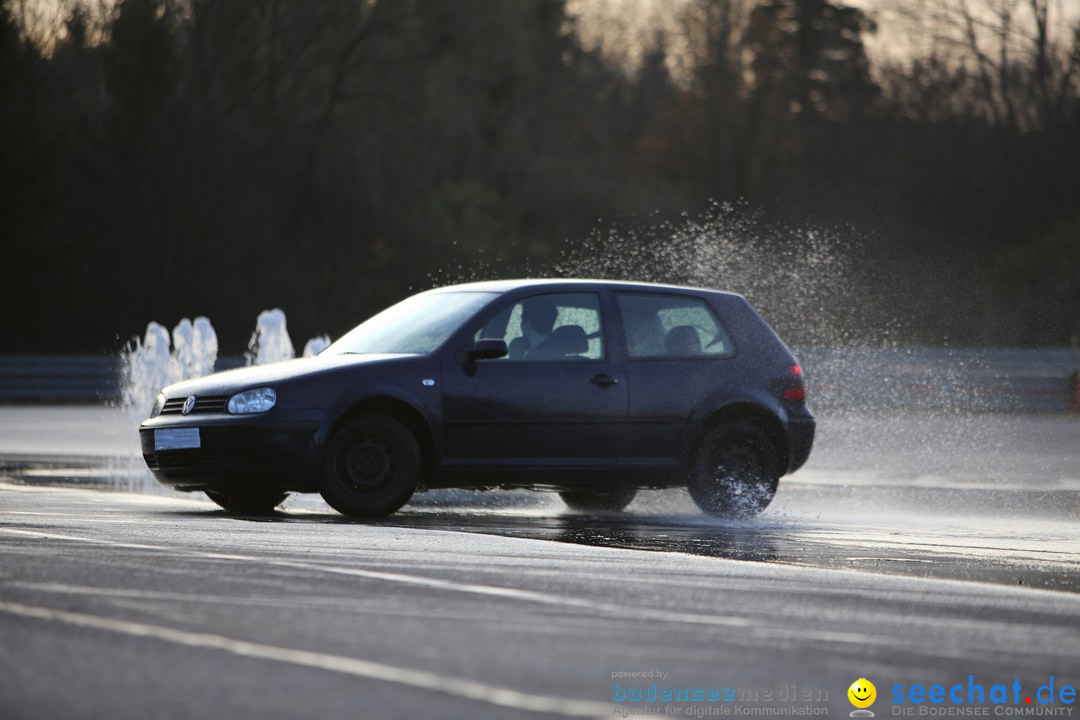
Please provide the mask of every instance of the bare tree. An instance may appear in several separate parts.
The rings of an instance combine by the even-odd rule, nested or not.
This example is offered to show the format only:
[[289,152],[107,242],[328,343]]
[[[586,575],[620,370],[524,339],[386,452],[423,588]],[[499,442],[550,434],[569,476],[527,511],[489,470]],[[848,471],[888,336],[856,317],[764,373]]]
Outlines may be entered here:
[[[965,77],[968,85],[962,90],[976,99],[984,115],[994,126],[1022,132],[1068,121],[1065,116],[1080,95],[1080,21],[1070,21],[1061,4],[1052,0],[894,0],[887,6],[910,34],[923,38],[922,48],[917,48],[905,61],[893,62],[892,66],[925,64],[929,58],[952,68],[954,78]],[[930,43],[931,52],[918,52]]]

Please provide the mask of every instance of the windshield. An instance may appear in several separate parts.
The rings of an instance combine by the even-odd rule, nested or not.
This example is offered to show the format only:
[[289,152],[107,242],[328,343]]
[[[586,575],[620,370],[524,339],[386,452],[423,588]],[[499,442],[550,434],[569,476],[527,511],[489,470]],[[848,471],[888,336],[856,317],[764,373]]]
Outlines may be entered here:
[[481,292],[446,292],[412,296],[372,317],[343,336],[324,350],[324,354],[332,355],[349,354],[424,354],[432,352],[438,348],[482,307],[492,300],[497,294]]

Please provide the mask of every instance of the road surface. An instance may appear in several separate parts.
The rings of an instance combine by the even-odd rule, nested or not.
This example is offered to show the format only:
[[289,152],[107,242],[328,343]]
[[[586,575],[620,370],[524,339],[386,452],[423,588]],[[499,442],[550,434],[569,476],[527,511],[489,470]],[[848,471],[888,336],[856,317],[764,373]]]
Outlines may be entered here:
[[[1022,421],[1011,448],[987,448],[992,466],[979,473],[980,443],[958,439],[945,451],[918,443],[948,422],[934,417],[908,424],[905,437],[886,419],[847,424],[905,440],[874,457],[858,438],[821,447],[823,461],[785,483],[773,507],[758,520],[727,524],[705,519],[678,493],[645,493],[621,516],[571,514],[553,497],[529,494],[421,496],[401,514],[379,522],[350,522],[311,497],[297,498],[271,518],[229,516],[199,496],[102,491],[101,480],[127,472],[110,463],[87,463],[102,437],[81,426],[56,429],[51,413],[29,413],[21,423],[0,411],[0,428],[39,427],[53,432],[21,455],[6,449],[8,471],[0,489],[0,718],[292,718],[728,716],[847,716],[854,709],[845,692],[860,677],[877,685],[876,716],[968,713],[1068,717],[1076,713],[1065,689],[1080,685],[1080,540],[1077,530],[1070,419]],[[983,705],[913,703],[915,685],[985,695]],[[987,421],[980,431],[992,437],[1018,421]],[[995,686],[1009,687],[1008,702],[990,702]],[[664,688],[695,698],[687,701],[662,701]],[[1030,440],[1037,467],[1021,458]]]

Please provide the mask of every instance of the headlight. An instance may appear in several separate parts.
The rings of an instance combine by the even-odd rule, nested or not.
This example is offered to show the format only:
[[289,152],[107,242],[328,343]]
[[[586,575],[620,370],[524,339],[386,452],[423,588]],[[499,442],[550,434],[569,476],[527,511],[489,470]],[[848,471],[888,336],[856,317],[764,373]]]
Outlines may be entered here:
[[227,407],[229,412],[233,414],[248,414],[265,412],[273,408],[276,402],[276,392],[271,388],[259,388],[239,393],[231,397]]
[[160,415],[166,402],[166,397],[164,393],[159,393],[151,410],[150,415],[151,419]]

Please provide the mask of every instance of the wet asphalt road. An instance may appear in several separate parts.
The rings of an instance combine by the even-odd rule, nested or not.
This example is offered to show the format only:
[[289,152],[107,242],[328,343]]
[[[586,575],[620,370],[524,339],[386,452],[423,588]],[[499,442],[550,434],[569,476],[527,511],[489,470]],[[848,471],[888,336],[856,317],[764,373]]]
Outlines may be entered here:
[[[425,497],[392,520],[352,523],[314,504],[295,503],[270,518],[230,517],[203,500],[5,483],[0,490],[0,718],[317,717],[330,718],[612,716],[613,711],[649,709],[689,716],[754,709],[776,716],[783,707],[847,718],[846,686],[862,676],[878,684],[877,716],[894,714],[889,688],[916,683],[1021,683],[1026,696],[1048,681],[1080,685],[1080,596],[1076,592],[1080,561],[1074,521],[1039,517],[933,516],[900,507],[871,513],[881,499],[812,483],[792,483],[761,520],[733,526],[706,521],[675,500],[642,498],[625,518],[569,515],[556,500],[468,504]],[[734,702],[614,703],[619,692],[653,684],[677,688],[733,688]],[[1066,704],[1036,705],[1036,709],[1071,710]]]
[[[818,446],[807,468],[782,482],[780,494],[763,517],[738,524],[704,519],[682,493],[642,493],[625,515],[573,515],[553,496],[519,493],[419,495],[402,513],[376,523],[349,522],[312,496],[293,498],[273,517],[230,517],[199,496],[164,495],[143,483],[145,469],[108,459],[126,454],[132,420],[109,408],[0,408],[0,718],[298,718],[498,717],[659,715],[688,717],[799,713],[848,717],[847,686],[862,676],[878,684],[877,718],[928,709],[891,702],[893,685],[1008,684],[1021,679],[1024,695],[1018,703],[978,708],[997,718],[1018,710],[1065,718],[1072,706],[1023,702],[1053,675],[1056,688],[1080,682],[1080,426],[1073,417],[831,414],[822,419]],[[634,703],[615,696],[650,686],[733,690],[732,701]],[[139,494],[103,491],[110,486],[139,487]]]

